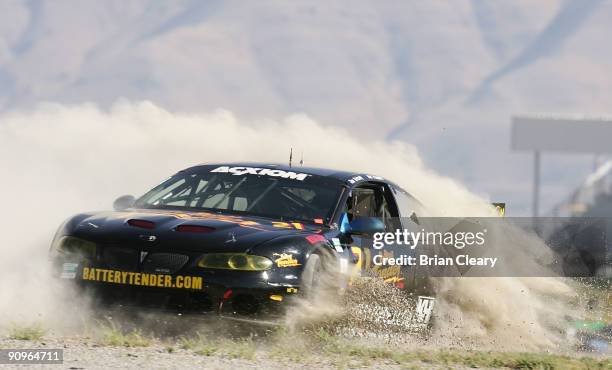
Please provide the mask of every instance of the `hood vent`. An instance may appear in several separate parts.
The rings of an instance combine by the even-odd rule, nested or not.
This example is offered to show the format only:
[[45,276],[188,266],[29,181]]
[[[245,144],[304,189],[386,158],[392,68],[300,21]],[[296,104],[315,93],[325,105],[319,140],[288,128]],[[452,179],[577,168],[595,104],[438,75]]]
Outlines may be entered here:
[[154,229],[155,227],[155,223],[151,221],[138,219],[131,219],[126,222],[131,226],[147,229]]

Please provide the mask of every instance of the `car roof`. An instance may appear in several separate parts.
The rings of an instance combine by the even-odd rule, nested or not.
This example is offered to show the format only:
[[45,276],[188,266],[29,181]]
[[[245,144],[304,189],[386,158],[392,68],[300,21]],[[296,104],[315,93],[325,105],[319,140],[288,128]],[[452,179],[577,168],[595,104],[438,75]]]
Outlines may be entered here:
[[[273,169],[303,173],[320,176],[329,177],[349,184],[351,180],[359,176],[368,176],[367,174],[355,172],[343,171],[332,169],[298,166],[290,166],[281,164],[254,162],[235,162],[233,163],[208,163],[202,164],[185,169],[185,171],[195,170],[199,167],[218,167],[222,166],[237,167],[253,167],[265,169]],[[379,177],[377,177],[378,180],[388,182]]]

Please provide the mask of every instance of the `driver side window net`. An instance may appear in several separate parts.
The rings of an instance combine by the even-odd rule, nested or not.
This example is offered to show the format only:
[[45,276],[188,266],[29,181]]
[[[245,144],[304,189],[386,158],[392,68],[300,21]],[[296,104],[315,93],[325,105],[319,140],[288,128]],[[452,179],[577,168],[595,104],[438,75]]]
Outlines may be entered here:
[[379,217],[376,211],[375,193],[373,189],[358,189],[353,190],[352,213],[353,215],[359,217]]
[[364,186],[353,189],[346,206],[346,211],[350,221],[356,217],[373,217],[382,219],[388,231],[395,230],[397,222],[398,215],[393,213],[384,191],[384,186],[378,186]]

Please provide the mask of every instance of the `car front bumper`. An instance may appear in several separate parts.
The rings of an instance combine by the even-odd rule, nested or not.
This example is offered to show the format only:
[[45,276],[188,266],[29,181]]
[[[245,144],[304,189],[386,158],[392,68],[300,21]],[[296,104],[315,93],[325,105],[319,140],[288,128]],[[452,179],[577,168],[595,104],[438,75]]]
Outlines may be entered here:
[[111,270],[89,265],[85,262],[75,262],[55,261],[56,276],[67,283],[74,285],[85,294],[91,296],[95,305],[136,307],[149,308],[186,313],[214,313],[232,316],[274,316],[282,314],[287,304],[291,302],[299,292],[299,286],[290,284],[276,284],[267,280],[267,275],[261,272],[226,271],[197,269],[183,271],[179,274],[148,274],[133,271]]

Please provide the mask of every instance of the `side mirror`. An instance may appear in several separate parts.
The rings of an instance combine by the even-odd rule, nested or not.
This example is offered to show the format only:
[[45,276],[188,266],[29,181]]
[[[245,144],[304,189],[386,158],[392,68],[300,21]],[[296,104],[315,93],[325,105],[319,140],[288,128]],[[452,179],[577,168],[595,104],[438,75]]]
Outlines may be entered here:
[[114,210],[119,211],[120,211],[124,210],[133,206],[136,200],[134,196],[130,195],[123,195],[118,198],[114,201],[113,206]]
[[382,220],[378,218],[368,217],[357,217],[349,223],[349,227],[348,234],[360,235],[365,236],[371,236],[378,232],[385,232],[385,225]]
[[409,217],[411,221],[418,225],[420,225],[420,223],[419,219],[414,211],[413,211],[410,216],[411,217]]

